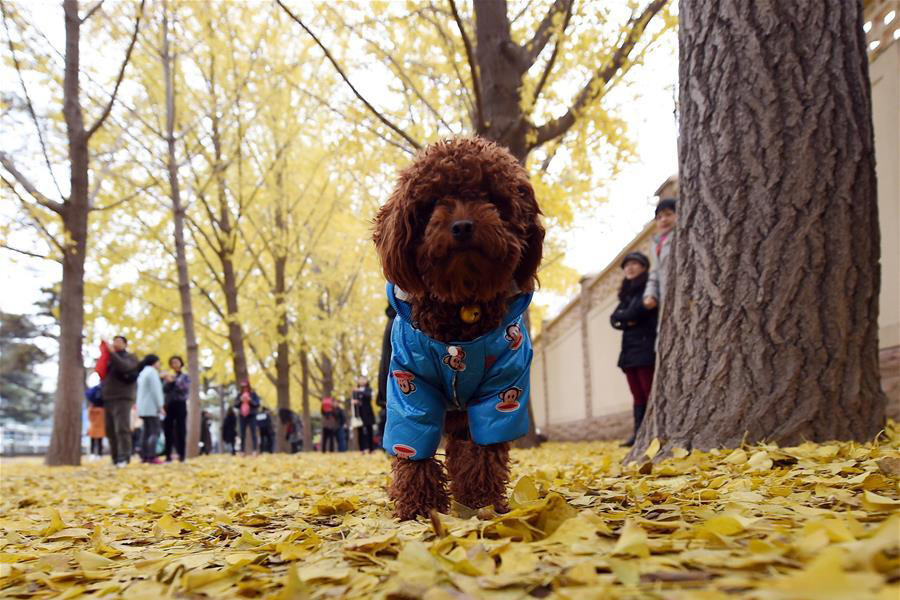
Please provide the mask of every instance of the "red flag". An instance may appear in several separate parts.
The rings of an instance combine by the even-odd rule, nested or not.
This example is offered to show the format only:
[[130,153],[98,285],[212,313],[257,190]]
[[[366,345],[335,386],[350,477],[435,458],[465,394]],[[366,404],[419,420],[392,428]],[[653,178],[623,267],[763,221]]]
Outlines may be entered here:
[[101,341],[100,346],[100,357],[96,363],[95,370],[101,379],[104,379],[108,371],[110,356],[110,351],[105,341]]

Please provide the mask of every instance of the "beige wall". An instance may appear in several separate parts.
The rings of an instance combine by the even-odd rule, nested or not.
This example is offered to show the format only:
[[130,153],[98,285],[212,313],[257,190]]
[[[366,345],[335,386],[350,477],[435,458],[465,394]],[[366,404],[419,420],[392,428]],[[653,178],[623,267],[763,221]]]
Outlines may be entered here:
[[585,418],[584,387],[584,374],[581,362],[582,358],[580,329],[576,327],[570,329],[547,346],[547,383],[552,404],[550,406],[550,423],[572,421]]
[[611,327],[609,318],[617,304],[617,297],[613,295],[589,312],[588,319],[589,356],[592,375],[591,398],[592,412],[594,416],[604,416],[630,410],[632,403],[631,395],[623,372],[616,367],[621,343],[621,332]]
[[870,78],[872,86],[873,119],[876,151],[876,169],[878,181],[879,217],[881,233],[882,281],[880,300],[879,336],[881,348],[887,348],[900,345],[900,43],[895,42],[880,53],[870,64]]

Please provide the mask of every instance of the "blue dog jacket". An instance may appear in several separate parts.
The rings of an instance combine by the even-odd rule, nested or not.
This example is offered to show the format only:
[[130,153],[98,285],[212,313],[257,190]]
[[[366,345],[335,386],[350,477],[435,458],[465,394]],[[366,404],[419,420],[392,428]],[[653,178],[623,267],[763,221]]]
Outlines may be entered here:
[[389,454],[416,460],[428,459],[434,455],[439,445],[446,410],[467,410],[472,440],[481,445],[511,441],[527,433],[529,427],[528,408],[530,384],[529,375],[533,349],[521,317],[533,298],[531,292],[511,298],[509,310],[498,328],[468,342],[443,343],[429,337],[411,324],[411,306],[397,297],[395,285],[387,283],[387,295],[390,303],[397,312],[391,331],[392,354],[387,392],[387,419],[383,444]]

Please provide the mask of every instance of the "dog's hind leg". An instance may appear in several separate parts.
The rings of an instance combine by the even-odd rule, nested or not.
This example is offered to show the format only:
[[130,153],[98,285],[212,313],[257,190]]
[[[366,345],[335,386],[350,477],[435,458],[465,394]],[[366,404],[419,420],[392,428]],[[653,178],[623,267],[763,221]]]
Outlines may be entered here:
[[[497,512],[508,512],[506,489],[510,476],[509,469],[509,443],[502,443],[483,446],[474,443],[469,436],[467,422],[457,417],[458,422],[451,422],[450,416],[455,413],[449,413],[446,426],[449,436],[446,447],[446,462],[450,480],[450,491],[455,501],[470,508],[480,508],[492,505]],[[456,413],[463,417],[465,413]]]
[[434,458],[418,461],[395,457],[392,462],[392,480],[389,490],[389,496],[394,503],[394,515],[401,520],[409,520],[421,515],[427,517],[432,509],[445,513],[449,511],[449,498],[447,490],[447,478],[442,464]]

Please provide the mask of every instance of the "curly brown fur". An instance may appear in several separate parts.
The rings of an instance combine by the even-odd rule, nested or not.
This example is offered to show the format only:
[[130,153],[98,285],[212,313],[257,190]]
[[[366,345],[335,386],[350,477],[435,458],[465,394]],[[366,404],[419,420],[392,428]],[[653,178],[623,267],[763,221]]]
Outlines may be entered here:
[[[420,329],[431,336],[460,341],[474,338],[496,326],[503,305],[512,286],[528,292],[536,287],[536,273],[541,259],[544,229],[540,223],[540,212],[526,171],[507,150],[485,139],[474,137],[443,140],[425,148],[399,176],[396,188],[375,219],[374,239],[386,278],[408,293]],[[469,325],[463,323],[459,315],[459,306],[476,303],[489,313],[480,322]],[[453,224],[469,220],[473,225],[471,235],[464,240],[453,235]]]
[[[535,290],[545,231],[540,222],[541,213],[525,169],[506,149],[480,137],[446,139],[426,147],[399,176],[395,190],[376,216],[373,237],[386,278],[407,293],[415,325],[432,338],[444,341],[467,341],[499,326],[512,288],[526,292]],[[448,433],[447,466],[452,479],[452,491],[458,502],[474,508],[492,505],[499,511],[507,510],[505,491],[509,476],[509,444],[479,446],[470,440],[464,412],[461,417],[449,413],[445,429]],[[415,461],[395,459],[390,494],[395,503],[395,516],[404,519],[448,509],[447,476],[437,460]],[[475,324],[462,321],[461,307],[478,305],[482,316]],[[459,224],[468,224],[467,235],[460,235]]]
[[460,304],[440,302],[430,298],[426,298],[412,305],[412,315],[415,326],[425,332],[434,339],[445,342],[470,340],[498,327],[507,311],[508,303],[508,298],[500,297],[489,302],[479,304],[481,316],[478,322],[470,324],[464,323],[460,318]]
[[389,490],[389,496],[394,503],[394,516],[401,520],[414,519],[418,516],[428,516],[431,510],[447,513],[449,509],[449,498],[447,488],[447,478],[442,464],[433,458],[420,461],[415,461],[395,457],[392,461],[392,480]]
[[508,512],[506,493],[506,487],[509,481],[509,443],[504,443],[481,446],[470,440],[463,440],[450,437],[446,445],[447,464],[450,480],[450,492],[456,501],[470,508],[480,508],[492,505],[497,512]]

